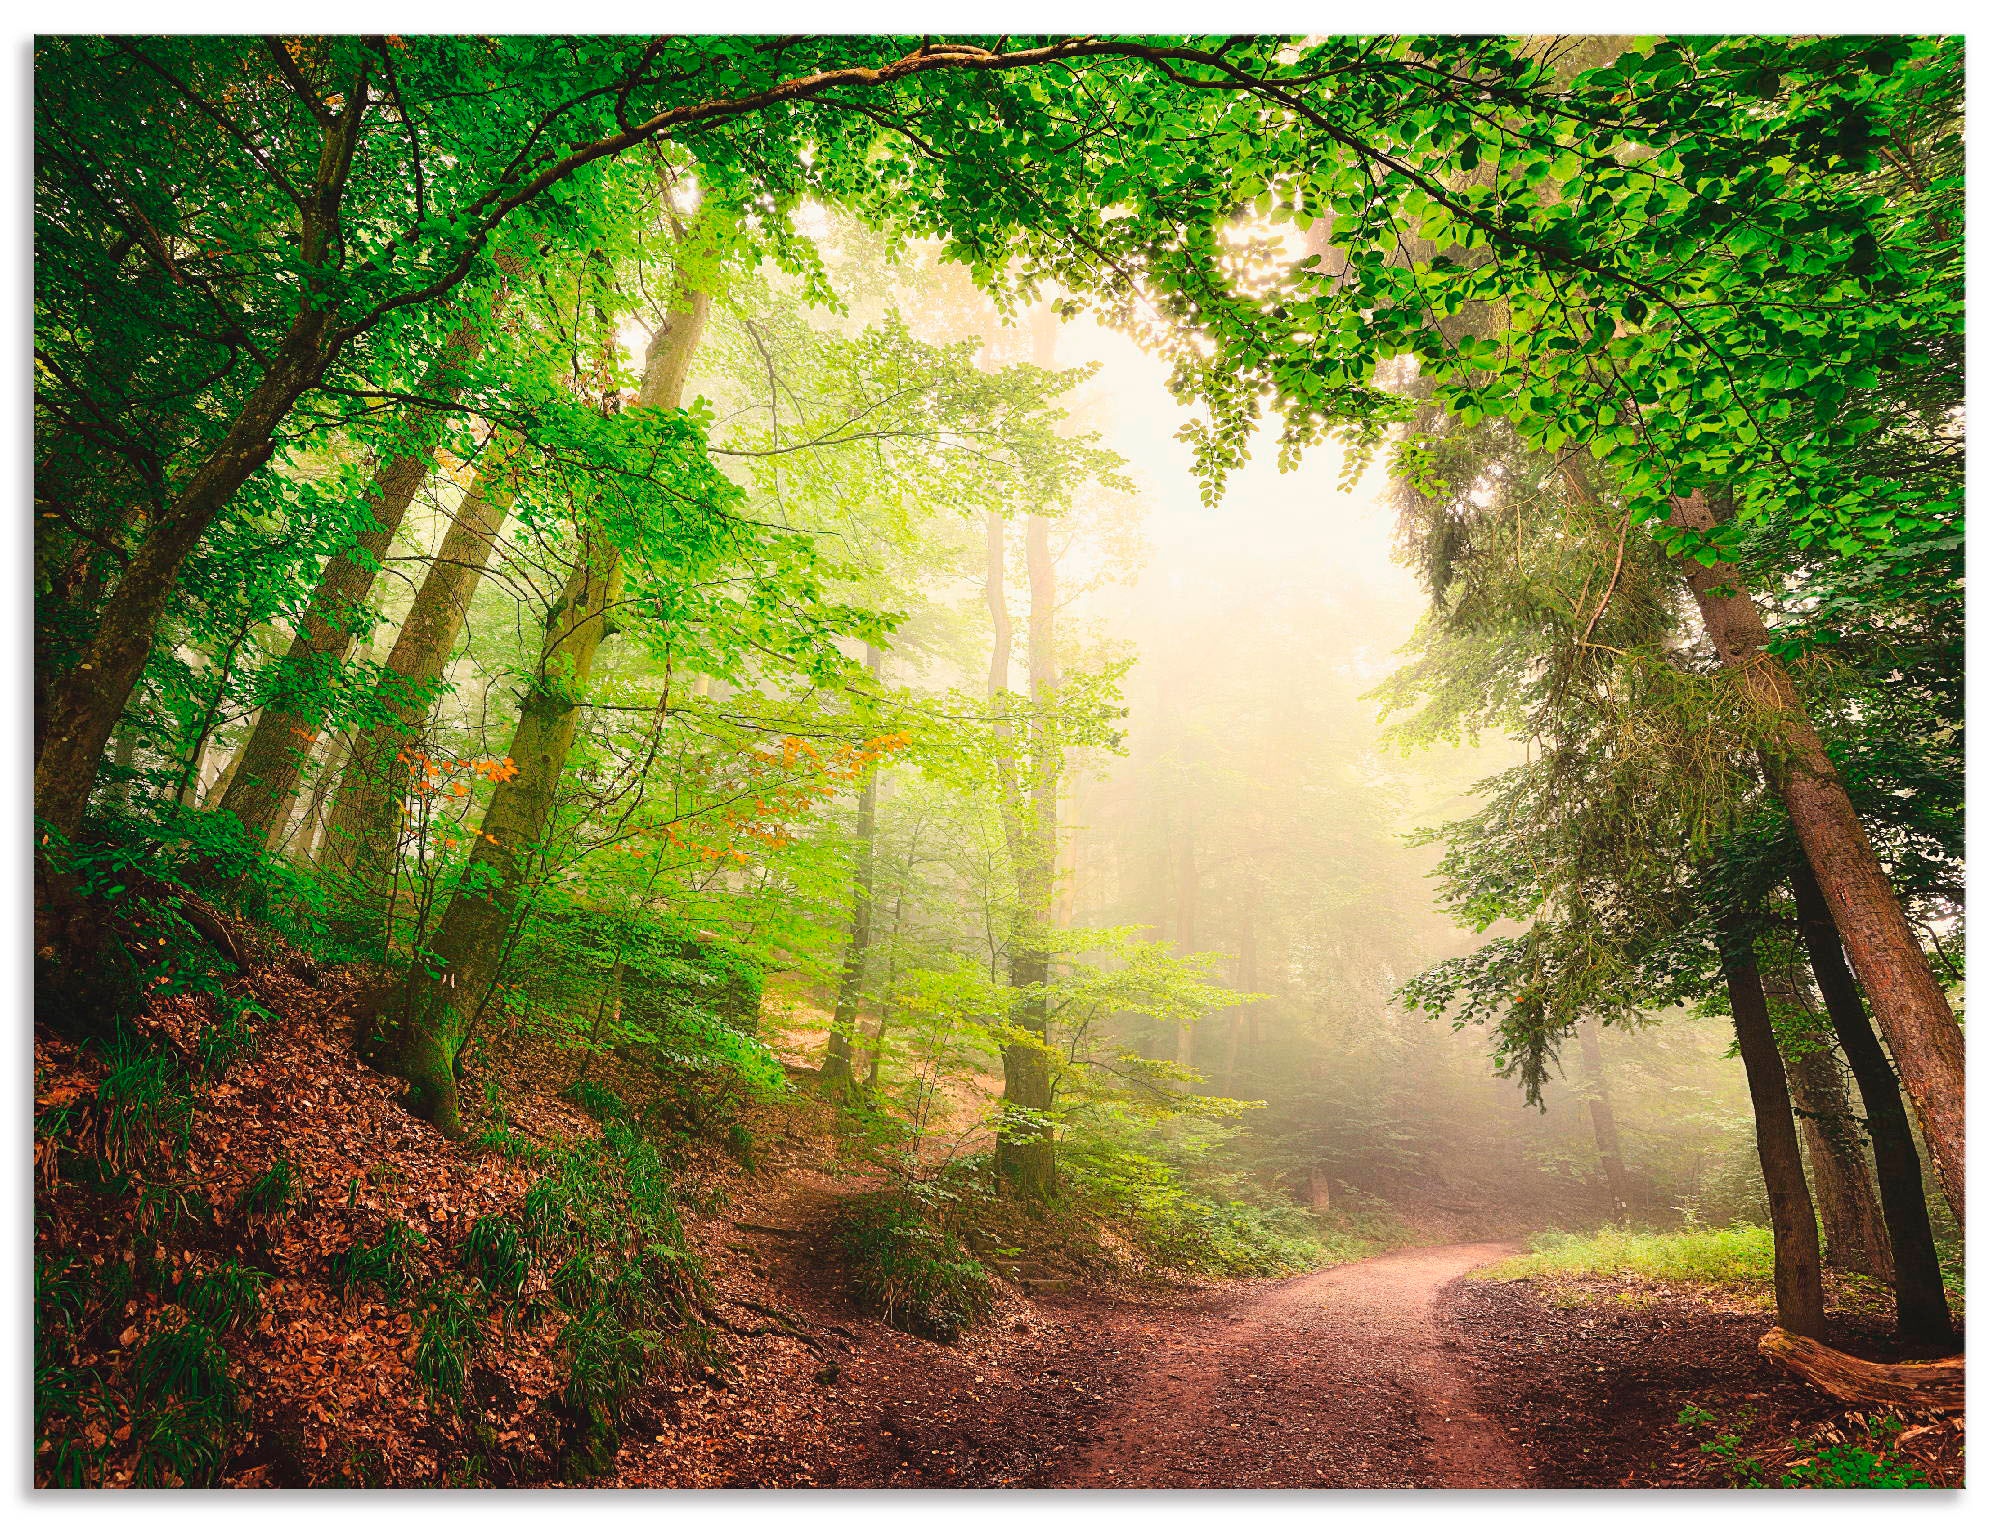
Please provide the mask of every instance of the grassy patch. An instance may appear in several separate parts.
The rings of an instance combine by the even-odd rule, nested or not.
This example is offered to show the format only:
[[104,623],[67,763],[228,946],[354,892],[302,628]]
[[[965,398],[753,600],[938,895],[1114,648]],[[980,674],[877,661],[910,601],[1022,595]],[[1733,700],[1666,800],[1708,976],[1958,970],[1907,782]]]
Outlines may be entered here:
[[1474,1272],[1476,1278],[1503,1279],[1637,1276],[1667,1282],[1721,1285],[1766,1278],[1772,1273],[1773,1251],[1771,1230],[1763,1227],[1740,1225],[1729,1228],[1657,1233],[1606,1227],[1588,1236],[1556,1231],[1532,1237],[1526,1252]]

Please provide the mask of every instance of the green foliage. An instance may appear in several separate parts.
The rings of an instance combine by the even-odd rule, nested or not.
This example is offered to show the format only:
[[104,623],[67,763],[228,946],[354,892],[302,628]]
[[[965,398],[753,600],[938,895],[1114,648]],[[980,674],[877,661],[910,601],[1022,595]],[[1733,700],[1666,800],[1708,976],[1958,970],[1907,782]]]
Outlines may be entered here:
[[371,1283],[378,1288],[391,1306],[397,1305],[415,1282],[421,1263],[421,1252],[428,1244],[424,1235],[399,1220],[386,1222],[376,1244],[368,1245],[357,1242],[331,1255],[329,1266],[335,1280],[351,1292]]
[[472,1297],[445,1276],[425,1288],[416,1308],[418,1343],[412,1367],[436,1409],[455,1412],[463,1398],[468,1367],[477,1356],[484,1339],[484,1326]]
[[836,1236],[856,1303],[893,1327],[936,1342],[950,1344],[990,1315],[993,1289],[985,1267],[967,1253],[957,1235],[934,1219],[935,1205],[910,1192],[885,1192],[856,1200],[843,1207]]
[[167,1050],[120,1034],[105,1053],[108,1071],[98,1085],[97,1096],[104,1160],[113,1168],[126,1169],[163,1157],[174,1161],[184,1157],[189,1146],[195,1102],[189,1076]]
[[629,1125],[632,1119],[630,1109],[620,1097],[592,1081],[579,1079],[561,1091],[563,1098],[571,1101],[600,1124],[623,1123]]
[[241,1328],[249,1322],[259,1308],[264,1287],[271,1278],[266,1272],[230,1260],[206,1270],[188,1270],[176,1288],[176,1298],[187,1310],[191,1320],[218,1332]]
[[1152,1263],[1169,1270],[1229,1277],[1275,1276],[1299,1273],[1358,1258],[1381,1249],[1381,1241],[1315,1216],[1238,1172],[1217,1165],[1216,1154],[1231,1134],[1211,1122],[1194,1119],[1155,1129],[1123,1128],[1107,1130],[1060,1154],[1065,1175],[1083,1205],[1119,1226]]
[[289,1158],[280,1156],[265,1170],[253,1178],[244,1188],[239,1197],[238,1206],[249,1217],[274,1217],[289,1210],[295,1202],[299,1174]]
[[1891,1455],[1883,1455],[1857,1445],[1839,1445],[1817,1450],[1803,1464],[1788,1467],[1779,1482],[1781,1486],[1816,1489],[1929,1489],[1929,1478],[1920,1468]]
[[461,1264],[491,1296],[517,1296],[523,1287],[531,1257],[517,1227],[509,1219],[488,1215],[477,1219],[468,1232],[461,1250]]
[[1645,1232],[1606,1227],[1587,1235],[1559,1232],[1541,1233],[1530,1239],[1528,1251],[1475,1272],[1478,1276],[1501,1279],[1632,1274],[1661,1281],[1721,1285],[1769,1279],[1773,1256],[1772,1233],[1768,1227],[1736,1226],[1720,1229],[1673,1232]]
[[[1677,1415],[1678,1425],[1710,1430],[1711,1435],[1699,1442],[1700,1451],[1713,1457],[1736,1486],[1749,1488],[1824,1489],[1929,1489],[1930,1483],[1924,1471],[1891,1453],[1882,1453],[1860,1444],[1838,1444],[1809,1451],[1807,1443],[1794,1437],[1788,1442],[1803,1458],[1776,1468],[1743,1450],[1753,1413],[1746,1409],[1732,1422],[1691,1403]],[[1868,1423],[1870,1440],[1886,1445],[1901,1429],[1895,1418],[1871,1418]]]
[[237,1386],[228,1371],[227,1357],[211,1326],[192,1318],[185,1325],[155,1333],[140,1349],[133,1366],[135,1405],[143,1427],[139,1472],[140,1484],[157,1485],[170,1475],[185,1485],[208,1484],[225,1460],[229,1436],[237,1421]]

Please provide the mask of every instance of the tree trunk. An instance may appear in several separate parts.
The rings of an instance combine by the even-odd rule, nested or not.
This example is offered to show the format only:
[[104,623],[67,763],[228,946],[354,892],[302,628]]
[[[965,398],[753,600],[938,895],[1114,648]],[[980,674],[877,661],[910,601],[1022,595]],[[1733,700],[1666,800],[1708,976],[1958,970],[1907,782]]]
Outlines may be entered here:
[[[335,691],[378,574],[412,501],[431,470],[432,456],[425,419],[419,415],[409,435],[380,463],[366,495],[372,522],[351,547],[329,558],[288,650],[279,658],[269,700],[259,715],[220,808],[235,814],[251,839],[270,837],[298,785],[307,757],[326,719],[328,696]],[[463,389],[466,368],[478,358],[483,336],[479,324],[470,318],[459,327],[420,384],[419,392],[452,402]]]
[[1949,1344],[1954,1336],[1926,1204],[1922,1165],[1894,1070],[1878,1042],[1841,949],[1837,932],[1810,868],[1801,863],[1794,867],[1792,883],[1800,931],[1830,1022],[1854,1073],[1871,1143],[1893,1267],[1899,1330],[1907,1337],[1928,1343]]
[[[1810,1040],[1792,1046],[1785,1059],[1795,1112],[1805,1139],[1814,1197],[1823,1231],[1826,1266],[1843,1272],[1869,1274],[1889,1284],[1893,1274],[1886,1235],[1868,1169],[1864,1138],[1848,1107],[1846,1080],[1829,1049]],[[1767,988],[1767,1005],[1781,991]]]
[[1780,1325],[1789,1332],[1815,1338],[1824,1336],[1825,1324],[1818,1232],[1794,1124],[1783,1061],[1776,1045],[1755,957],[1747,952],[1732,958],[1724,972],[1739,1049],[1752,1100],[1759,1160],[1772,1216],[1774,1243],[1774,1282]]
[[[452,1136],[462,1132],[455,1067],[470,1024],[497,982],[518,910],[518,897],[541,852],[598,650],[606,632],[608,606],[616,599],[622,572],[615,548],[599,525],[580,525],[578,561],[549,620],[540,661],[527,688],[510,750],[511,774],[498,784],[486,811],[468,864],[467,883],[456,893],[421,955],[414,960],[407,994],[381,1029],[372,1060],[408,1084],[406,1104]],[[651,406],[679,406],[680,396],[651,383],[653,367],[667,367],[684,382],[689,360],[706,322],[708,300],[696,294],[689,310],[669,315],[670,341],[649,346],[649,374],[640,394]]]
[[[821,1088],[836,1098],[846,1099],[854,1087],[854,1040],[871,939],[875,885],[874,846],[878,792],[877,774],[872,768],[861,789],[857,809],[854,882],[849,936],[840,977],[826,1055],[818,1075]],[[867,647],[866,658],[870,673],[881,674],[882,652],[872,644]]]
[[1880,1364],[1847,1355],[1810,1338],[1790,1336],[1780,1328],[1767,1333],[1758,1344],[1764,1354],[1845,1403],[1874,1403],[1927,1412],[1962,1412],[1965,1407],[1965,1362],[1962,1356],[1933,1361]]
[[1632,1191],[1623,1156],[1614,1113],[1609,1098],[1598,1030],[1595,1022],[1587,1017],[1578,1026],[1584,1085],[1596,1149],[1606,1189],[1618,1221],[1623,1222],[1628,1218],[1633,1202]]
[[[1031,714],[1028,731],[1029,788],[1023,791],[1010,754],[1011,727],[1002,730],[1003,806],[1013,823],[1009,833],[1016,892],[1008,945],[1009,982],[1017,991],[1034,988],[1047,982],[1049,963],[1047,936],[1052,896],[1053,841],[1049,816],[1053,805],[1055,760],[1050,754],[1049,706],[1054,700],[1054,579],[1045,519],[1031,518],[1027,525],[1027,555],[1030,596],[1029,651]],[[1003,1046],[1003,1113],[995,1153],[996,1171],[1017,1193],[1034,1197],[1048,1197],[1056,1183],[1053,1125],[1053,1079],[1046,1049],[1047,1011],[1042,998],[1017,996],[1010,1018],[1028,1039]],[[1006,614],[1004,537],[997,515],[988,516],[988,600],[995,619],[995,653],[988,680],[997,697],[1005,692],[1012,625]]]
[[495,440],[460,504],[399,631],[374,692],[375,708],[391,717],[358,732],[330,811],[321,857],[322,864],[353,879],[350,891],[368,919],[379,916],[400,848],[402,808],[410,780],[409,748],[421,733],[427,711],[467,616],[471,599],[492,553],[514,497],[516,445]]
[[[1735,565],[1721,562],[1709,568],[1691,562],[1686,576],[1719,659],[1738,674],[1750,705],[1774,723],[1771,759],[1794,830],[1821,888],[1856,976],[1885,1034],[1915,1106],[1945,1195],[1959,1221],[1964,1222],[1964,1038],[1956,1016],[1937,981],[1783,662],[1766,652],[1769,634],[1754,600],[1742,590]],[[1710,530],[1717,521],[1703,493],[1675,499],[1671,522],[1677,527]]]

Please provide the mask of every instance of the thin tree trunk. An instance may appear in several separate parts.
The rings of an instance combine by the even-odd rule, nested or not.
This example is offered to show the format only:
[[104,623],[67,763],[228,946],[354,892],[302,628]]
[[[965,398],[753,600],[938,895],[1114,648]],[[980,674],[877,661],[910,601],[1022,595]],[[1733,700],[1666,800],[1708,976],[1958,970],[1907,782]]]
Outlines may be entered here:
[[[1748,702],[1775,724],[1771,759],[1792,824],[1827,903],[1854,972],[1887,1038],[1923,1129],[1944,1193],[1959,1221],[1964,1222],[1964,1036],[1954,1013],[1934,975],[1835,768],[1806,712],[1784,663],[1764,650],[1769,638],[1762,614],[1740,583],[1735,565],[1721,562],[1709,568],[1690,562],[1686,577],[1719,658],[1739,675]],[[1677,527],[1710,530],[1717,520],[1704,494],[1674,499],[1672,522]]]
[[[878,787],[876,770],[871,769],[859,795],[854,846],[855,862],[850,931],[837,991],[827,1050],[819,1075],[820,1087],[836,1097],[845,1098],[854,1087],[854,1040],[870,948],[875,887],[874,852]],[[867,647],[866,658],[870,672],[879,676],[883,653],[872,644]]]
[[367,919],[374,919],[391,880],[402,833],[401,815],[411,776],[409,751],[423,728],[426,713],[466,619],[474,591],[493,552],[515,494],[515,446],[495,440],[463,498],[398,633],[374,692],[375,707],[389,718],[359,731],[343,771],[328,821],[321,862],[353,879],[352,893]]
[[1755,956],[1747,952],[1731,959],[1724,972],[1739,1049],[1752,1100],[1759,1160],[1771,1212],[1774,1240],[1774,1281],[1780,1326],[1795,1334],[1822,1339],[1826,1328],[1817,1225],[1794,1125],[1783,1061],[1776,1045]]
[[1624,1161],[1614,1113],[1610,1102],[1597,1025],[1587,1017],[1579,1023],[1578,1031],[1585,1090],[1596,1149],[1607,1192],[1612,1202],[1617,1219],[1622,1222],[1628,1218],[1633,1202],[1631,1185]]
[[[288,650],[277,661],[270,695],[244,748],[243,758],[219,807],[236,815],[250,838],[268,837],[297,788],[307,756],[316,741],[382,564],[415,496],[430,472],[433,454],[424,417],[418,417],[410,433],[389,451],[376,471],[367,494],[371,522],[350,547],[329,558]],[[470,318],[460,325],[420,384],[420,393],[451,402],[462,392],[467,367],[477,359],[484,340],[479,322]]]
[[[1005,711],[1012,647],[1012,622],[1006,604],[1004,523],[997,514],[988,514],[986,595],[996,637],[989,673],[1004,821],[1015,888],[1006,945],[1009,985],[1020,991],[1046,982],[1048,963],[1046,936],[1051,883],[1045,856],[1045,822],[1038,818],[1045,798],[1040,775],[1047,769],[1042,718],[1033,714],[1028,731],[1029,788],[1023,790],[1013,753],[1016,738]],[[1003,1113],[995,1147],[995,1171],[1016,1192],[1031,1196],[1048,1196],[1056,1186],[1052,1123],[1053,1087],[1046,1050],[1046,1008],[1037,997],[1017,997],[1009,1018],[1029,1039],[1003,1045]],[[1050,699],[1053,668],[1053,574],[1048,558],[1045,521],[1029,521],[1030,640],[1030,700],[1038,705]]]
[[1930,1343],[1949,1344],[1954,1336],[1925,1199],[1923,1169],[1896,1075],[1876,1036],[1841,949],[1837,932],[1810,868],[1801,863],[1794,867],[1792,883],[1800,933],[1830,1022],[1854,1073],[1871,1143],[1893,1267],[1899,1328],[1905,1336]]
[[[414,961],[408,994],[383,1027],[371,1059],[408,1084],[405,1100],[411,1109],[454,1136],[462,1131],[455,1070],[464,1037],[499,977],[522,886],[527,881],[544,844],[595,661],[622,576],[616,549],[599,525],[581,525],[578,561],[550,618],[540,661],[525,695],[510,750],[511,774],[499,783],[485,813],[468,865],[467,882],[453,897],[427,945]],[[669,315],[670,341],[649,346],[649,372],[640,394],[646,406],[679,406],[680,396],[652,383],[654,367],[665,367],[682,381],[706,321],[708,299],[697,293],[687,311]]]

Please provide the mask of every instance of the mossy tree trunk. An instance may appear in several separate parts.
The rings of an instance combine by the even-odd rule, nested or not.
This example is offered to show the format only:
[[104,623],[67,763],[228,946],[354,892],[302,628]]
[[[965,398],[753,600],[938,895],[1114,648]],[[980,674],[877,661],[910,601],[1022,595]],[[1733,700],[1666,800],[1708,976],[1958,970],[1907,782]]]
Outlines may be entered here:
[[[472,1022],[498,982],[524,886],[539,863],[593,668],[622,579],[617,551],[600,525],[581,524],[576,563],[548,620],[541,655],[526,688],[508,759],[512,765],[489,801],[463,880],[413,967],[403,998],[392,1005],[374,1037],[370,1059],[407,1083],[406,1104],[453,1136],[463,1131],[455,1067]],[[706,322],[707,299],[696,295],[688,310],[669,316],[665,343],[657,336],[648,351],[648,370],[640,395],[642,405],[677,407],[691,358]],[[672,378],[670,388],[655,379],[662,372]]]

